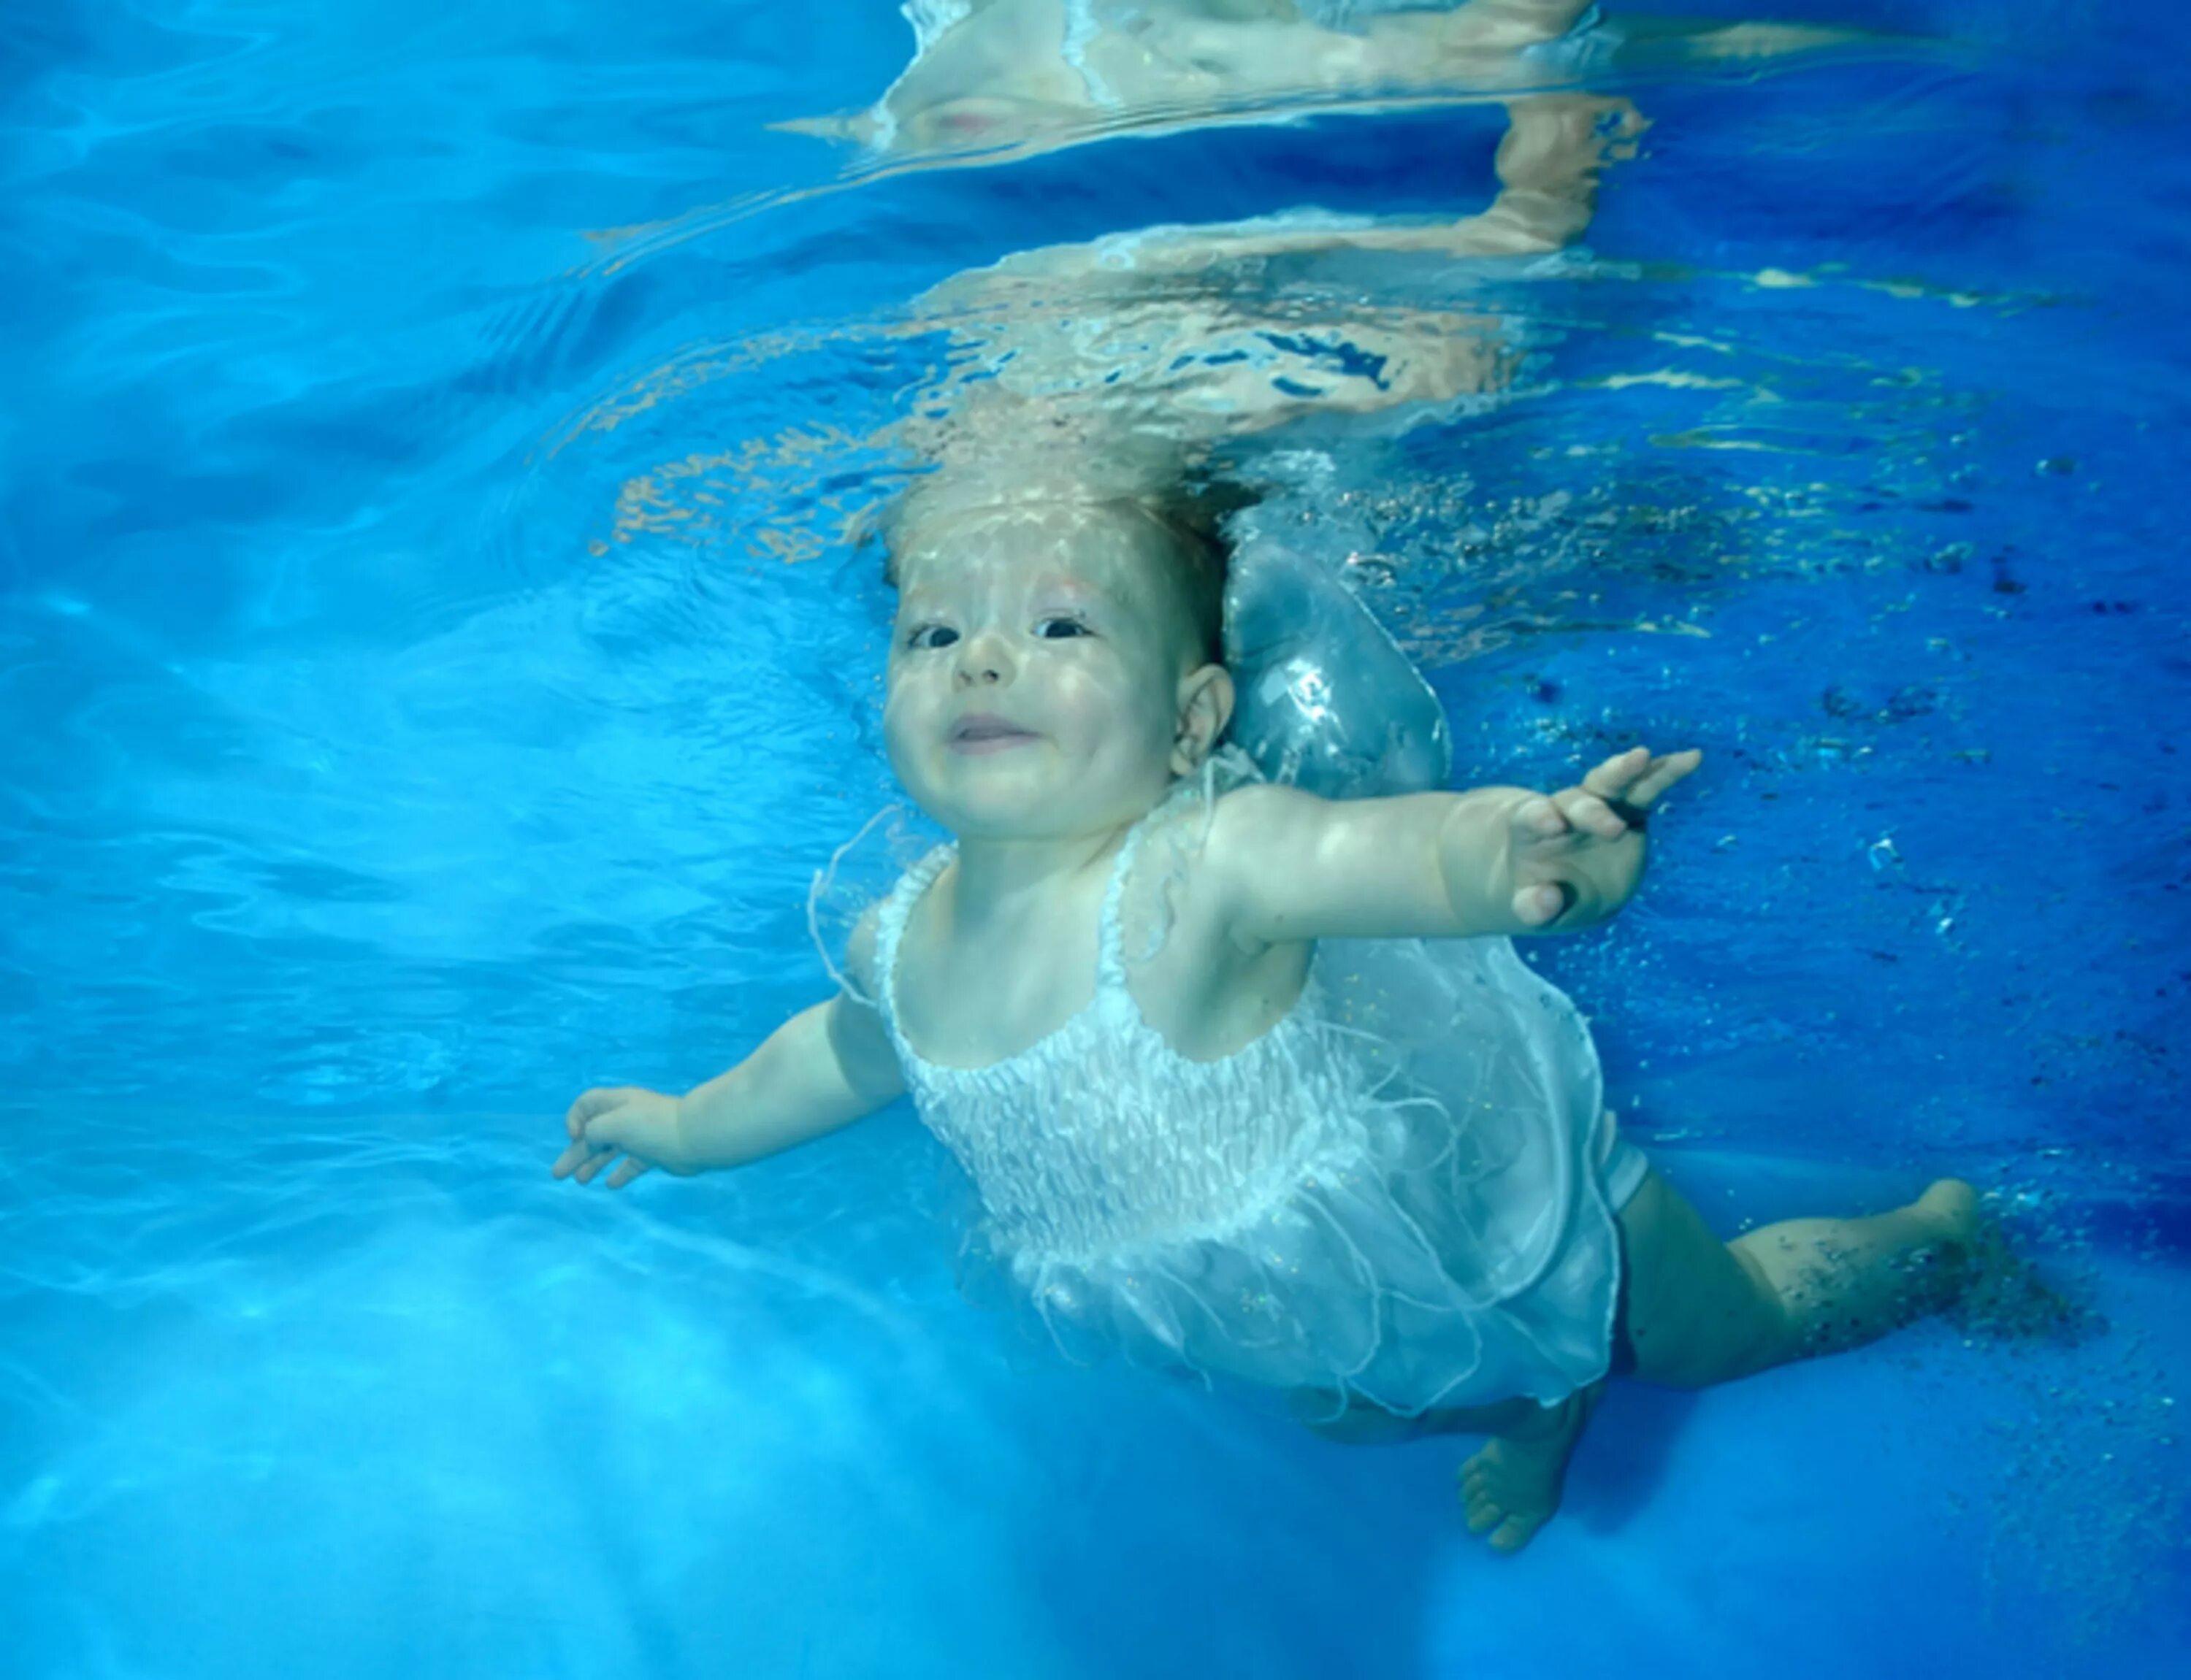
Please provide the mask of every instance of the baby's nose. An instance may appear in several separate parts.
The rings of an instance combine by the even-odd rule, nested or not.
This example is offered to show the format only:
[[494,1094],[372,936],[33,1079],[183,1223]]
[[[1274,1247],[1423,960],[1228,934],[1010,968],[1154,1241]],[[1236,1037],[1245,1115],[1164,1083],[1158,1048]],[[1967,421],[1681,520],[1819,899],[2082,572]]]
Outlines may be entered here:
[[1002,636],[986,631],[965,637],[959,644],[961,650],[958,668],[959,679],[970,685],[987,685],[1002,682],[1010,673],[1010,661]]

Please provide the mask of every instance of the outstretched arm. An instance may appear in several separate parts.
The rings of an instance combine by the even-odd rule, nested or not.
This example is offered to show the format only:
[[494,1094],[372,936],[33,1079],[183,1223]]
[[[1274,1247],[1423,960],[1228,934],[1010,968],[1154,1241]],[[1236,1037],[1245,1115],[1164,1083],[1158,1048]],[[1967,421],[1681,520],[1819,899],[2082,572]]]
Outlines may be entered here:
[[619,1189],[652,1166],[680,1176],[744,1164],[822,1136],[880,1108],[903,1092],[896,1063],[870,1009],[841,996],[794,1015],[740,1064],[678,1098],[637,1087],[596,1088],[580,1095],[566,1118],[571,1143],[551,1169],[557,1178],[573,1176],[585,1184],[612,1166],[607,1187]]
[[[679,1098],[637,1087],[597,1088],[581,1094],[566,1116],[570,1144],[551,1168],[555,1176],[589,1183],[606,1170],[608,1189],[621,1189],[652,1166],[680,1176],[740,1165],[787,1149],[849,1124],[896,1098],[905,1089],[896,1053],[875,1009],[845,993],[794,1015],[740,1064]],[[847,958],[863,985],[870,983],[874,937],[872,912],[854,933]]]
[[1227,927],[1238,944],[1249,948],[1324,938],[1452,937],[1571,931],[1602,921],[1624,906],[1639,883],[1644,860],[1643,818],[1652,804],[1701,761],[1695,751],[1658,757],[1640,747],[1602,763],[1577,786],[1548,796],[1515,787],[1335,803],[1277,786],[1244,789],[1221,803],[1208,849]]

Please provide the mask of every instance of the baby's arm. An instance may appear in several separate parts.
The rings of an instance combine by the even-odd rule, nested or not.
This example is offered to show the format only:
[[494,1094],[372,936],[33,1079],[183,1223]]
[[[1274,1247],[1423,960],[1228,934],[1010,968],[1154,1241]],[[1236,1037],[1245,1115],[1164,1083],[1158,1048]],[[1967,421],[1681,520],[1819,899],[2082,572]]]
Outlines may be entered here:
[[[680,1176],[745,1164],[834,1131],[887,1104],[904,1092],[899,1064],[875,1009],[843,993],[791,1018],[739,1064],[679,1098],[635,1087],[600,1088],[583,1093],[566,1116],[570,1144],[553,1166],[553,1174],[588,1183],[613,1163],[607,1187],[619,1189],[652,1166]],[[865,973],[872,917],[855,934],[850,955],[855,974]]]
[[1611,917],[1631,897],[1643,870],[1643,817],[1653,802],[1700,762],[1694,750],[1657,758],[1641,747],[1602,763],[1577,786],[1548,797],[1517,787],[1335,803],[1277,786],[1243,789],[1221,803],[1207,852],[1226,924],[1238,942],[1250,947],[1326,938],[1449,937],[1576,930]]

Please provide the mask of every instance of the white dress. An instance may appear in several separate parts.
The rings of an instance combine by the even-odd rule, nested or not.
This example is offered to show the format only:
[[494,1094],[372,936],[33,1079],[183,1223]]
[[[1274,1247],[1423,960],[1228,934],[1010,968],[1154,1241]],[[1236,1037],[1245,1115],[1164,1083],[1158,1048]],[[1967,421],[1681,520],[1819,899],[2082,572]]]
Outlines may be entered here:
[[1128,989],[1119,916],[1124,887],[1158,807],[1121,847],[1101,909],[1096,989],[1084,1009],[1023,1052],[979,1070],[930,1064],[906,1041],[895,1008],[898,946],[911,910],[953,854],[939,846],[898,879],[877,917],[876,999],[920,1117],[965,1168],[983,1204],[965,1248],[977,1297],[1001,1281],[1008,1301],[1036,1315],[1068,1357],[1088,1361],[1115,1350],[1134,1361],[1292,1392],[1312,1410],[1366,1404],[1403,1416],[1523,1396],[1551,1403],[1608,1370],[1619,1274],[1613,1212],[1641,1181],[1646,1163],[1603,1115],[1597,1057],[1569,1000],[1521,962],[1506,939],[1323,942],[1295,1007],[1269,1032],[1225,1059],[1203,1063],[1180,1055],[1143,1019]]

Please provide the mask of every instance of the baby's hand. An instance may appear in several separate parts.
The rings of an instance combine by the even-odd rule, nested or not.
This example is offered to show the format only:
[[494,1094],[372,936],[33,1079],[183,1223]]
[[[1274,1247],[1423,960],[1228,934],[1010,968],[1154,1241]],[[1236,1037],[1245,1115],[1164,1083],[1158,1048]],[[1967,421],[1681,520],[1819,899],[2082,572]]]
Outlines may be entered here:
[[1650,808],[1665,792],[1697,768],[1702,755],[1697,749],[1658,757],[1639,746],[1608,759],[1585,775],[1580,786],[1524,801],[1514,809],[1508,854],[1514,887],[1511,903],[1515,916],[1526,928],[1575,929],[1613,915],[1632,896],[1643,870],[1645,821]]
[[679,1102],[675,1098],[638,1087],[592,1088],[580,1096],[567,1113],[566,1124],[572,1143],[553,1165],[552,1174],[559,1179],[575,1175],[581,1183],[589,1183],[621,1155],[606,1183],[611,1189],[621,1189],[653,1166],[677,1173],[682,1170],[678,1122]]

